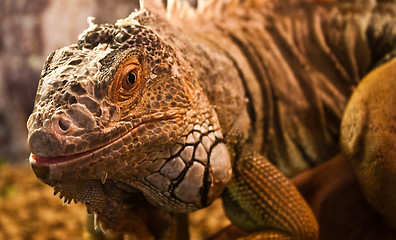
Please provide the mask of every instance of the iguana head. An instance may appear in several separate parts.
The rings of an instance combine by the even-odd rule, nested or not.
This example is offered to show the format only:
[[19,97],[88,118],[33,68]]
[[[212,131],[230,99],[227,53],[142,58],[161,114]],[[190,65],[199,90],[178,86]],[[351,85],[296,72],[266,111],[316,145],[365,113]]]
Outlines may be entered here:
[[231,177],[231,168],[228,154],[215,110],[209,103],[194,75],[194,68],[183,57],[183,53],[170,43],[169,36],[163,37],[155,30],[141,23],[146,19],[161,18],[143,10],[113,25],[92,25],[80,37],[78,43],[54,51],[48,58],[43,70],[37,92],[34,110],[28,121],[28,144],[31,151],[30,162],[38,178],[52,186],[69,200],[74,199],[91,205],[94,211],[100,212],[106,197],[98,182],[105,184],[107,179],[115,182],[122,189],[134,188],[140,190],[152,203],[169,211],[189,211],[207,206],[218,196]]

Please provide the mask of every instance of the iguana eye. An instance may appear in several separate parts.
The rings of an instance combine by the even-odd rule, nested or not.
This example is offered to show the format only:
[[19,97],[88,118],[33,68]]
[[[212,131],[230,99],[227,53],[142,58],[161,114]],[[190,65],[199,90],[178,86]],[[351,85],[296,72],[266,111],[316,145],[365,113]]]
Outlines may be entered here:
[[131,90],[137,85],[138,79],[138,73],[136,69],[134,69],[128,73],[124,78],[122,81],[122,89],[126,90],[127,91]]
[[110,87],[110,94],[111,98],[117,101],[124,101],[129,100],[134,97],[138,95],[143,83],[142,69],[140,64],[137,59],[132,57],[123,63],[119,65]]

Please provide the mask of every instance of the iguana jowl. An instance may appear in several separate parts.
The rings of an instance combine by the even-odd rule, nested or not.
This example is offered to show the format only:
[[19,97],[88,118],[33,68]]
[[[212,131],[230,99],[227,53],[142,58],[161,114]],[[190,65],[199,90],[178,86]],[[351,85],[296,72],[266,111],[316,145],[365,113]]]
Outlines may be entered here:
[[[176,3],[168,1],[168,21],[160,3],[143,0],[141,10],[114,24],[92,25],[81,35],[78,43],[55,51],[49,57],[42,72],[34,110],[28,121],[29,137],[28,141],[32,154],[29,160],[37,176],[62,194],[67,201],[75,200],[85,203],[89,211],[97,212],[105,227],[125,231],[119,224],[124,196],[140,191],[154,205],[171,212],[185,212],[205,207],[221,194],[227,214],[236,225],[263,239],[318,239],[318,230],[315,218],[298,192],[287,178],[329,159],[339,152],[340,122],[350,95],[363,76],[372,71],[357,89],[343,123],[341,146],[351,159],[369,200],[392,224],[396,225],[396,195],[391,186],[395,181],[392,165],[393,128],[394,78],[395,60],[390,60],[396,46],[396,3],[391,1],[362,1],[338,2],[308,0],[256,3],[245,1],[242,7],[232,1],[198,5],[198,10],[172,8]],[[380,89],[382,95],[374,101],[365,89]],[[381,117],[371,117],[372,108],[381,108]],[[376,138],[375,147],[370,147],[370,138]],[[381,89],[380,80],[388,84],[386,88]],[[386,62],[378,68],[373,67],[380,61]]]

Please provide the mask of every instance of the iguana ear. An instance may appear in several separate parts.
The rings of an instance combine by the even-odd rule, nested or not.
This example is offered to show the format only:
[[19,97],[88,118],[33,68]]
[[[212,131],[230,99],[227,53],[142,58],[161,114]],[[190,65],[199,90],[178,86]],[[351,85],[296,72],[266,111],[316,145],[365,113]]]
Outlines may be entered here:
[[139,2],[141,10],[142,9],[146,9],[147,11],[155,13],[155,14],[165,16],[166,12],[166,11],[163,0],[140,0]]

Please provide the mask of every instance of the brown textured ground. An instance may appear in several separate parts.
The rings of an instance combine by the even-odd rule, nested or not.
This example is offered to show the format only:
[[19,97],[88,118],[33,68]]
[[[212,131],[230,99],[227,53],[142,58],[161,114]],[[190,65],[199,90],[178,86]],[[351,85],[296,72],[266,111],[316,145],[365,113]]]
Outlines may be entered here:
[[[29,167],[25,166],[16,166],[0,165],[0,240],[40,240],[44,239],[53,240],[60,240],[81,239],[83,234],[83,226],[85,221],[86,215],[85,207],[81,204],[72,204],[68,207],[63,205],[61,200],[57,196],[53,196],[53,189],[38,181]],[[208,209],[195,212],[190,218],[190,229],[191,239],[203,239],[230,223],[224,217],[220,202],[217,202]]]
[[26,167],[14,167],[0,166],[0,239],[26,240],[30,239],[34,240],[49,239],[80,239],[83,227],[82,223],[85,218],[84,208],[80,203],[72,207],[64,207],[60,199],[53,196],[53,190],[36,179],[32,171]]

